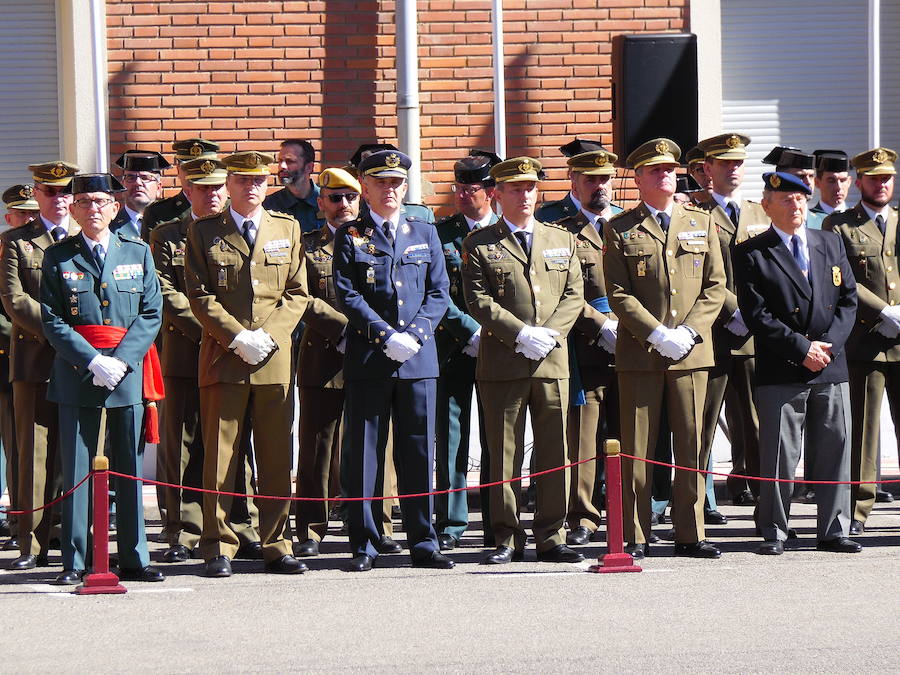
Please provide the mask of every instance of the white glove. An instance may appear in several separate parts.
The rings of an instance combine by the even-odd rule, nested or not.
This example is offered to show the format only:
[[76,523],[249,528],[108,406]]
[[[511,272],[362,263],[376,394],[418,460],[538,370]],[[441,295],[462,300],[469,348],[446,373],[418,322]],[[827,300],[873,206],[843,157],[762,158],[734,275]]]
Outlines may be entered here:
[[462,353],[477,359],[480,342],[481,326],[476,331],[470,338],[466,346],[462,349]]
[[683,326],[674,329],[670,329],[663,326],[658,326],[648,338],[648,340],[661,355],[672,360],[679,360],[688,354],[694,344],[694,339],[690,332]]
[[393,360],[403,363],[412,357],[420,350],[421,346],[417,340],[406,332],[396,332],[389,337],[385,343],[384,350],[387,356]]
[[737,309],[727,323],[725,324],[725,328],[738,337],[744,337],[749,333],[749,329],[743,320],[740,309]]
[[900,328],[892,321],[886,318],[880,322],[875,326],[874,331],[887,338],[894,339],[900,334]]
[[276,343],[273,337],[260,327],[252,332],[257,341],[257,346],[266,350],[266,355],[276,348]]
[[900,306],[894,306],[888,305],[880,313],[881,317],[887,322],[894,324],[900,330]]
[[517,344],[515,352],[521,354],[527,358],[531,360],[539,361],[544,358],[545,354],[530,347],[521,344]]
[[598,342],[599,346],[611,354],[615,354],[615,350],[617,338],[618,321],[616,320],[608,319],[601,328],[600,334]]
[[346,326],[342,333],[340,338],[335,347],[339,354],[345,354],[347,342],[347,333]]
[[[545,327],[536,327],[525,325],[520,331],[516,339],[516,343],[532,352],[539,353],[541,358],[545,357],[557,344],[555,337],[559,335],[559,332]],[[521,353],[525,354],[527,352],[523,351]]]
[[[271,339],[264,331],[260,334],[261,328],[256,331],[242,330],[235,338],[229,346],[229,348],[234,350],[240,358],[250,365],[256,365],[264,360],[272,350],[273,346],[270,345]],[[268,341],[264,338],[268,337]]]
[[88,366],[88,370],[94,375],[93,382],[96,386],[103,386],[112,391],[120,383],[127,371],[127,367],[124,362],[116,358],[99,354],[91,360]]

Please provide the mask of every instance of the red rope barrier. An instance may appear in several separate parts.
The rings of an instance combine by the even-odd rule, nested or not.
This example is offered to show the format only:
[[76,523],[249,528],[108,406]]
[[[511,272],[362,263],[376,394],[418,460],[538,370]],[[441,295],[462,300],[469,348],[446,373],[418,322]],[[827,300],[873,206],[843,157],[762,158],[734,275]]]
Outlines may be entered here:
[[11,515],[22,515],[34,513],[51,507],[67,498],[72,494],[93,475],[93,471],[91,471],[76,485],[65,493],[46,504],[36,508],[28,510],[11,510],[0,507],[0,513]]

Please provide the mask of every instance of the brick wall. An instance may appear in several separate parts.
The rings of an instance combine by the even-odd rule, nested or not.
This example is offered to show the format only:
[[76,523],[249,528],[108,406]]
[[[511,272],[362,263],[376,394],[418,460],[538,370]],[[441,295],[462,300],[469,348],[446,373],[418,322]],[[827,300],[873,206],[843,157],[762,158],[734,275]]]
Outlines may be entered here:
[[[186,0],[107,0],[111,150],[114,157],[129,146],[158,149],[168,155],[173,138],[197,135],[220,142],[224,151],[251,149],[274,151],[284,137],[307,137],[319,151],[323,166],[342,165],[359,143],[378,140],[396,143],[395,1],[383,0],[202,2]],[[574,136],[598,137],[611,146],[610,70],[611,37],[618,33],[688,31],[687,0],[504,0],[504,15],[508,154],[537,156],[545,162],[550,180],[543,186],[544,198],[557,198],[566,191],[564,160],[556,149]],[[424,201],[441,213],[449,210],[453,162],[474,147],[492,149],[494,136],[490,0],[419,0],[418,4],[423,175],[433,184],[435,194]]]

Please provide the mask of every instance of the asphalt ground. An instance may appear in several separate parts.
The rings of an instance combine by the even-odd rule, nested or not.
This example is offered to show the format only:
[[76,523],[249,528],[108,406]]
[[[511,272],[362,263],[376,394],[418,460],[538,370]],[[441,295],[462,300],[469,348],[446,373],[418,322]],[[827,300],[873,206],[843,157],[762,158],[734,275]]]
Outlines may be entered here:
[[[287,577],[262,573],[262,562],[235,561],[233,578],[212,580],[202,577],[202,560],[165,566],[166,582],[155,584],[126,583],[126,595],[80,596],[50,583],[61,568],[57,551],[51,557],[51,567],[24,572],[0,571],[0,604],[4,616],[0,642],[0,672],[235,672],[408,673],[431,672],[607,672],[643,670],[656,673],[839,672],[894,669],[897,658],[896,596],[900,581],[900,502],[877,505],[865,534],[857,539],[866,547],[857,555],[815,552],[815,506],[794,503],[792,524],[800,535],[779,558],[756,556],[751,507],[719,506],[730,519],[726,526],[708,528],[708,538],[720,544],[724,556],[714,561],[675,558],[667,541],[653,546],[640,574],[591,574],[586,568],[606,551],[601,541],[580,548],[589,560],[579,565],[537,563],[531,546],[524,562],[495,567],[481,566],[481,534],[476,512],[472,529],[450,555],[458,565],[451,571],[412,569],[407,553],[379,557],[372,572],[351,574],[341,570],[349,556],[336,521],[306,575]],[[148,531],[152,539],[160,531],[154,508],[148,504]],[[0,567],[5,567],[17,552],[0,552]],[[158,560],[165,546],[151,542],[151,557]],[[668,525],[654,528],[663,537]]]

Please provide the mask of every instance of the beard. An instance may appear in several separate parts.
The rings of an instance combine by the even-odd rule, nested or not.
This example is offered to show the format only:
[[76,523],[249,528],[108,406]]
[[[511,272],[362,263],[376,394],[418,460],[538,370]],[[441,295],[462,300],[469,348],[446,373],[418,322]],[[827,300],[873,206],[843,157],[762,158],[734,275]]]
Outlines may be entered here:
[[300,176],[300,172],[290,172],[283,174],[279,174],[279,178],[280,182],[283,186],[295,185],[298,181]]
[[608,197],[604,191],[595,191],[591,196],[587,207],[593,211],[603,211],[610,207],[610,202]]

